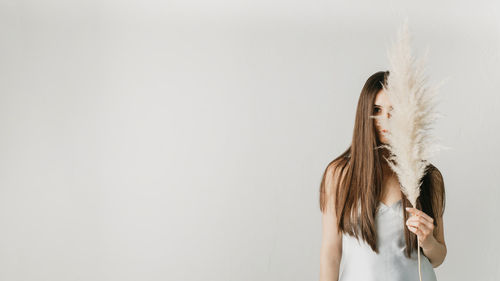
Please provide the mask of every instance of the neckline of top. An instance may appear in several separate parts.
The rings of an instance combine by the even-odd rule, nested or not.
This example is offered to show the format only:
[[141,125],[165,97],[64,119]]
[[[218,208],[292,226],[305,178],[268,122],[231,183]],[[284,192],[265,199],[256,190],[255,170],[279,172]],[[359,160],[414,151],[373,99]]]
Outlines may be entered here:
[[402,202],[402,199],[399,199],[399,200],[389,206],[384,203],[381,201],[378,202],[383,206],[388,207],[386,208],[391,208],[397,205]]

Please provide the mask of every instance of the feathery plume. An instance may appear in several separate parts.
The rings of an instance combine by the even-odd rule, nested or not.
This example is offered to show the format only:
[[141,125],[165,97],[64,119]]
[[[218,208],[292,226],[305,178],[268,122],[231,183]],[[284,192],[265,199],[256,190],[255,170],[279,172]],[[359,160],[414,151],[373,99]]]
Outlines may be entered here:
[[[408,29],[408,18],[403,25],[398,31],[398,37],[391,50],[387,53],[390,65],[388,79],[384,89],[393,106],[390,118],[382,118],[382,116],[373,116],[389,130],[386,136],[388,143],[380,146],[388,149],[390,155],[385,159],[398,178],[401,189],[414,208],[420,193],[421,182],[432,157],[441,149],[448,148],[437,143],[437,138],[431,133],[432,125],[437,118],[443,116],[435,111],[437,103],[437,91],[440,85],[433,87],[427,85],[427,79],[423,72],[428,53],[428,48],[423,59],[417,60],[411,55],[410,36]],[[418,244],[418,258],[419,276],[421,281],[420,260],[420,242],[417,238]]]

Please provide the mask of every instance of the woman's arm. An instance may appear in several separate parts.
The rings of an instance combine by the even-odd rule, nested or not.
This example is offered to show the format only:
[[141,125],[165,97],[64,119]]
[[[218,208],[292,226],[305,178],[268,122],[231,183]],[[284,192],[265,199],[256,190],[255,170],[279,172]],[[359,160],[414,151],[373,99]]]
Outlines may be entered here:
[[423,252],[429,259],[433,267],[437,267],[442,264],[446,256],[447,252],[446,245],[444,239],[444,232],[443,221],[442,217],[436,218],[437,227],[435,227],[432,237],[428,245],[422,245]]
[[417,235],[424,253],[431,263],[433,267],[437,267],[442,264],[447,254],[447,250],[444,238],[444,229],[442,217],[437,217],[436,222],[437,226],[434,228],[433,219],[423,212],[414,208],[407,208],[408,211],[413,214],[407,221],[408,228]]
[[335,198],[338,175],[334,165],[330,165],[327,170],[325,176],[325,186],[323,195],[326,199],[325,207],[322,211],[322,239],[320,255],[320,281],[337,281],[339,277],[339,271],[342,252],[342,234],[338,231],[336,214],[335,209]]
[[445,190],[443,177],[440,171],[434,166],[433,166],[431,174],[430,173],[433,193],[432,200],[435,212],[435,222],[436,226],[434,226],[434,219],[423,212],[414,208],[410,208],[409,212],[413,214],[407,222],[409,229],[417,235],[424,253],[427,256],[433,267],[437,267],[442,264],[446,256],[447,252],[444,236],[444,226],[443,219],[445,200]]
[[342,237],[337,231],[335,216],[330,212],[323,214],[322,223],[323,227],[322,236],[322,240],[320,258],[320,281],[337,281],[339,277],[339,271],[342,252]]

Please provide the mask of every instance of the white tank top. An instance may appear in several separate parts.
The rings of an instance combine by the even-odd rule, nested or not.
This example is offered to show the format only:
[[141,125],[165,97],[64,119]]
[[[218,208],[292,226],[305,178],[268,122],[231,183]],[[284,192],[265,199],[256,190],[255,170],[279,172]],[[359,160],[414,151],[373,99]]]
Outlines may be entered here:
[[[390,207],[380,202],[375,220],[377,235],[377,245],[379,250],[379,254],[375,253],[367,243],[360,238],[359,241],[355,238],[347,234],[343,234],[342,241],[342,257],[341,259],[339,281],[419,281],[417,253],[415,249],[409,259],[405,254],[405,241],[404,232],[405,228],[402,210],[402,203],[401,199]],[[422,281],[436,281],[435,272],[429,260],[421,250],[421,265]]]

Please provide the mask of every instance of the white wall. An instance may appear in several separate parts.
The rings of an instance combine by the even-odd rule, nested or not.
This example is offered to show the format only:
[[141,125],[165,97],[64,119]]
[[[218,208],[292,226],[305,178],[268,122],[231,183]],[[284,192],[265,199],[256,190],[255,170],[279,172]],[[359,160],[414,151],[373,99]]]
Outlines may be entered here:
[[345,149],[351,140],[356,102],[364,82],[374,72],[387,69],[386,48],[404,16],[408,16],[417,55],[430,47],[428,72],[433,83],[451,77],[441,91],[443,102],[439,109],[446,116],[437,124],[438,134],[452,150],[441,153],[435,162],[444,175],[447,197],[444,226],[449,256],[436,271],[439,280],[500,280],[499,252],[500,190],[498,181],[500,86],[500,5],[498,1],[267,1],[13,1],[0,0],[0,280],[228,280],[318,280],[321,231],[318,191],[321,174],[327,163]]

